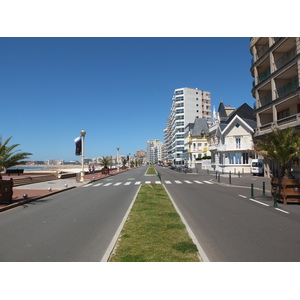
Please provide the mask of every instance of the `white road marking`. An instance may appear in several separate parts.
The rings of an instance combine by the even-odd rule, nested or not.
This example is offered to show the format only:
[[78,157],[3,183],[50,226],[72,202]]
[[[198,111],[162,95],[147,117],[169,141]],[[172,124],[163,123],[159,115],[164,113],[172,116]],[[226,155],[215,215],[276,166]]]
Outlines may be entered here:
[[156,184],[161,184],[161,181],[155,181]]
[[180,184],[182,184],[182,182],[178,180],[175,180],[175,183]]
[[114,186],[118,186],[122,184],[122,182],[118,182],[114,184]]
[[256,200],[251,198],[248,199],[250,200],[265,206],[269,206],[269,205]]
[[187,180],[183,180],[187,183],[190,184],[191,184],[193,183]]
[[113,183],[107,183],[102,186],[108,186],[112,184]]
[[247,197],[243,195],[238,195],[243,198],[247,198]]
[[135,185],[140,185],[141,183],[141,181],[137,181],[136,183],[135,181]]
[[171,181],[165,181],[166,184],[172,184]]
[[208,184],[214,184],[212,182],[208,181],[203,181]]
[[278,208],[275,208],[275,209],[284,213],[289,214],[289,212],[283,210]]
[[151,184],[151,181],[146,181],[145,184]]
[[127,182],[123,185],[130,185],[131,183],[132,182]]
[[91,183],[88,184],[83,186],[84,187],[88,187],[94,185]]
[[198,184],[202,184],[204,183],[196,180],[193,181]]
[[102,183],[97,183],[99,184],[95,184],[94,187],[96,187],[104,184]]

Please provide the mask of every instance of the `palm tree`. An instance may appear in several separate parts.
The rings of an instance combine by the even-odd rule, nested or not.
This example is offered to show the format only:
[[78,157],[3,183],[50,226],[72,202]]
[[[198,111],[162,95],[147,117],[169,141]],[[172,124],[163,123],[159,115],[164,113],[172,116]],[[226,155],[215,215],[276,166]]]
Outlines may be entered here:
[[294,128],[289,128],[282,130],[278,129],[272,130],[273,132],[267,135],[265,139],[258,140],[255,145],[255,150],[257,151],[265,157],[279,164],[280,168],[280,177],[282,178],[293,179],[294,177],[292,174],[291,168],[293,160],[298,158],[300,154],[300,134],[296,133]]
[[105,168],[109,168],[107,167],[111,164],[112,160],[110,156],[106,156],[106,157],[103,156],[100,160],[100,165],[104,167]]
[[12,137],[9,137],[3,144],[1,139],[0,141],[0,173],[8,168],[24,163],[24,160],[29,158],[29,156],[33,154],[32,153],[26,152],[18,152],[22,150],[16,150],[14,149],[20,145],[21,144],[14,144],[10,146],[8,146],[8,144]]

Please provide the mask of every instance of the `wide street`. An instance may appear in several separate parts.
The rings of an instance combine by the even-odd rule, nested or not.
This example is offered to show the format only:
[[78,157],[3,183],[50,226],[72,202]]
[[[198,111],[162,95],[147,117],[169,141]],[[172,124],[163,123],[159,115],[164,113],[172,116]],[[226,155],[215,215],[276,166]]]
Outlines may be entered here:
[[[0,261],[84,261],[104,261],[111,249],[112,243],[137,192],[140,184],[160,182],[157,176],[145,176],[146,167],[141,167],[101,180],[93,182],[85,186],[63,192],[4,212],[0,213]],[[298,205],[285,205],[279,204],[279,210],[275,209],[269,198],[256,199],[250,199],[250,192],[249,188],[222,185],[217,183],[213,175],[205,172],[198,174],[190,174],[178,173],[167,168],[155,167],[161,174],[162,182],[204,251],[209,261],[226,262],[239,261],[243,262],[258,261],[300,261],[300,209]]]

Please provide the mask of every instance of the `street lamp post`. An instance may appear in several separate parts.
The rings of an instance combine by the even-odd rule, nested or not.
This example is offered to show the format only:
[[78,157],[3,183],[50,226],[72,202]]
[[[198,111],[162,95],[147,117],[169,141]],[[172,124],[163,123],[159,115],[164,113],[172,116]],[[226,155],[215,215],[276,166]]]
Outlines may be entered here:
[[130,152],[128,155],[128,169],[130,169]]
[[84,141],[86,133],[86,131],[85,130],[81,130],[80,132],[81,136],[82,150],[82,168],[81,173],[80,180],[82,183],[85,179],[84,163]]
[[116,150],[117,148],[117,169],[119,173],[119,149],[121,148],[117,147]]

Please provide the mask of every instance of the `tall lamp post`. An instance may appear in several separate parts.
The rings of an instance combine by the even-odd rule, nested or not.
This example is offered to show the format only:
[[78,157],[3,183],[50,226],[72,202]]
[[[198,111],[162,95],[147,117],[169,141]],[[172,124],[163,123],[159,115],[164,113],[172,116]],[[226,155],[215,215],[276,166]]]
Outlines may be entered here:
[[128,169],[130,169],[130,154],[132,153],[129,153],[128,156]]
[[121,148],[118,147],[116,148],[117,152],[117,169],[119,173],[119,149]]
[[84,141],[86,133],[86,131],[85,130],[81,130],[80,132],[81,136],[82,150],[82,168],[81,173],[80,180],[82,183],[85,179],[84,163]]

